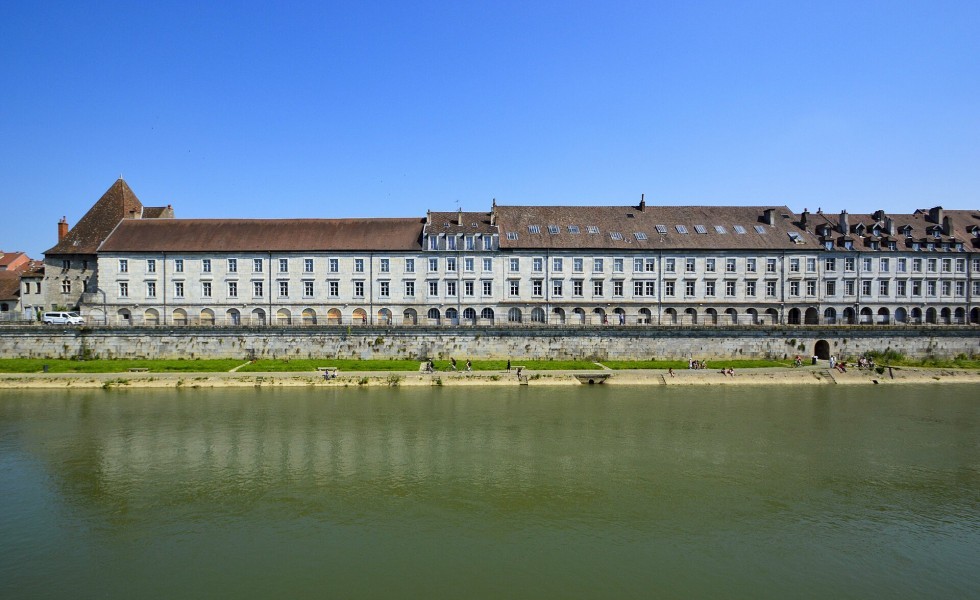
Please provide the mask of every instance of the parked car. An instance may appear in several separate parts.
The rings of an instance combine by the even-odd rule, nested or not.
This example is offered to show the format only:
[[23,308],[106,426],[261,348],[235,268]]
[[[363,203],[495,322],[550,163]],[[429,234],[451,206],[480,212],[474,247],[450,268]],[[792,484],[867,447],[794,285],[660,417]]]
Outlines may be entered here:
[[80,325],[84,324],[84,320],[77,312],[45,312],[42,317],[42,322],[46,324],[65,325]]

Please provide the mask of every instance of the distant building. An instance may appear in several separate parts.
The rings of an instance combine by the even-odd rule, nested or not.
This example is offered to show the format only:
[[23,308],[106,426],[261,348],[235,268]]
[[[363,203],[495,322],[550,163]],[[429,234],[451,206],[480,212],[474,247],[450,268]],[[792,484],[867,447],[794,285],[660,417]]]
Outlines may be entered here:
[[4,252],[0,249],[0,321],[24,320],[25,316],[22,301],[22,295],[21,278],[23,274],[38,266],[38,262],[31,259],[23,252]]

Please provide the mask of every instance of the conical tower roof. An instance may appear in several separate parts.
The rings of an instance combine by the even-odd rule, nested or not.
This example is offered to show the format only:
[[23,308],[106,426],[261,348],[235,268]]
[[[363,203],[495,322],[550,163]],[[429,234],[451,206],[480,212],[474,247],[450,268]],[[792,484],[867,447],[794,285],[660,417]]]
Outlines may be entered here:
[[121,220],[132,214],[141,215],[144,206],[123,179],[119,178],[88,211],[57,245],[46,251],[45,255],[74,254],[95,254],[99,246],[109,235]]

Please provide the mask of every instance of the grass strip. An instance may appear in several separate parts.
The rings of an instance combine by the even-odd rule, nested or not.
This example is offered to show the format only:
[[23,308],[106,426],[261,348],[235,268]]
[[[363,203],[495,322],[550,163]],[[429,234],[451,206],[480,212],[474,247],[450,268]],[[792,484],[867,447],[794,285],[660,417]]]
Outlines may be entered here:
[[0,359],[0,372],[9,373],[43,373],[45,365],[49,373],[123,373],[135,368],[146,369],[150,372],[219,372],[228,371],[242,363],[241,359],[179,359],[171,360],[149,359],[97,359],[91,360],[45,359],[30,358],[32,359]]

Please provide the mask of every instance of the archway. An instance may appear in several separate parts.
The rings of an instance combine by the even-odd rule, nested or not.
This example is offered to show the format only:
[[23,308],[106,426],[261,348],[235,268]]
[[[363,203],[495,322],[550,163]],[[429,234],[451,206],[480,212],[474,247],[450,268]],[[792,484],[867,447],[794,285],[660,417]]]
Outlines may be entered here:
[[545,313],[543,309],[539,307],[534,307],[531,312],[531,322],[536,323],[545,323]]
[[561,325],[565,324],[565,313],[563,309],[557,307],[553,309],[552,313],[555,324]]
[[883,307],[878,310],[877,315],[877,320],[878,324],[889,324],[890,320],[890,311],[886,308]]
[[160,324],[159,313],[155,308],[151,308],[144,310],[143,321],[144,325],[151,326],[156,326]]
[[448,308],[445,312],[446,319],[448,320],[451,325],[459,325],[458,313],[457,309],[453,308]]
[[621,325],[626,325],[626,311],[622,308],[618,307],[612,312],[616,315],[615,318],[616,322]]
[[948,307],[944,307],[940,313],[940,323],[948,326],[951,322],[951,312]]
[[301,314],[303,325],[310,326],[317,324],[317,316],[315,310],[311,308],[305,308]]
[[188,324],[187,312],[183,308],[179,308],[174,310],[172,314],[173,320],[173,324],[176,325],[183,326]]
[[463,317],[464,321],[472,325],[475,325],[477,321],[477,314],[474,308],[469,307],[463,310]]
[[495,319],[495,314],[492,308],[487,307],[481,310],[480,316],[482,320],[488,320],[492,325]]
[[386,308],[383,308],[377,311],[377,323],[381,325],[390,325],[392,322],[392,314],[390,310]]
[[829,360],[830,356],[830,346],[828,341],[824,340],[818,340],[814,347],[814,354],[818,359],[825,360]]
[[926,310],[925,315],[925,322],[928,324],[937,324],[937,312],[935,308],[930,307]]
[[759,323],[758,311],[754,308],[749,308],[746,310],[746,314],[749,320],[749,324],[754,325],[760,324]]
[[718,315],[716,309],[712,308],[708,308],[705,312],[706,312],[707,321],[706,322],[707,324],[716,325],[718,324]]
[[513,323],[520,323],[522,320],[522,314],[519,308],[513,307],[508,312],[508,322]]
[[832,325],[836,323],[836,310],[832,307],[828,307],[824,312],[824,323],[828,325]]
[[729,324],[734,325],[738,324],[738,314],[736,309],[732,308],[725,309],[725,314],[727,315],[729,320]]
[[970,324],[980,324],[980,308],[973,308],[970,313]]
[[130,311],[124,308],[117,311],[117,317],[120,323],[127,326],[132,325],[132,320]]
[[869,324],[873,324],[873,312],[869,307],[865,307],[860,310],[860,324],[864,325]]
[[913,307],[910,312],[910,319],[911,323],[917,325],[923,323],[923,313],[921,309],[917,307]]
[[804,317],[804,324],[809,325],[815,325],[819,324],[819,314],[817,309],[813,307],[809,307],[805,312]]
[[773,324],[774,325],[779,323],[779,318],[778,311],[773,308],[768,308],[765,312],[769,324]]
[[206,308],[201,310],[199,319],[201,325],[212,326],[215,324],[215,315],[213,310]]
[[233,308],[226,311],[226,319],[228,324],[232,325],[237,326],[241,324],[241,314],[238,310]]
[[799,308],[793,308],[789,310],[787,317],[788,319],[788,324],[792,325],[796,325],[801,324],[801,313]]
[[965,309],[961,307],[955,309],[954,314],[954,321],[953,319],[954,324],[965,324]]
[[353,324],[358,325],[363,325],[367,323],[367,315],[366,311],[362,308],[356,308],[352,314]]
[[255,325],[264,326],[266,323],[266,314],[264,310],[259,308],[257,308],[252,311],[251,316],[251,320],[250,324]]
[[586,314],[583,308],[573,308],[573,317],[574,315],[573,322],[576,324],[585,324],[586,318]]
[[428,325],[439,325],[441,321],[441,314],[438,308],[430,308],[427,313]]
[[641,308],[639,311],[638,324],[651,324],[652,320],[652,314],[649,308]]
[[895,310],[895,319],[896,323],[905,324],[908,320],[908,314],[905,308],[900,307]]
[[685,324],[694,325],[698,323],[698,314],[696,309],[692,308],[688,308],[684,311],[685,317]]
[[853,307],[848,307],[843,310],[842,317],[845,324],[851,325],[855,324],[855,311]]
[[418,320],[417,316],[417,312],[413,309],[408,308],[403,313],[403,325],[416,325]]
[[677,311],[673,308],[667,308],[664,312],[664,321],[666,324],[675,325],[678,323],[678,316]]
[[593,308],[593,319],[592,324],[604,324],[607,322],[606,311],[600,307]]
[[287,325],[291,324],[291,314],[289,310],[284,308],[279,308],[276,314],[276,321],[278,325]]
[[328,310],[327,317],[327,324],[338,325],[342,323],[342,314],[340,310],[336,308],[332,308]]

